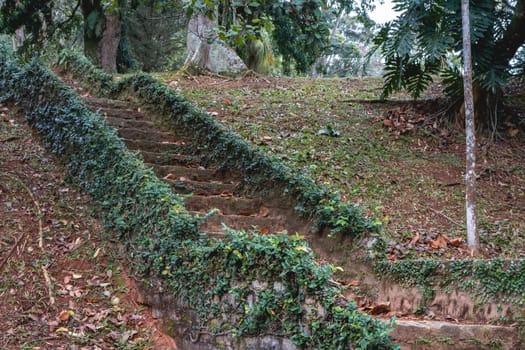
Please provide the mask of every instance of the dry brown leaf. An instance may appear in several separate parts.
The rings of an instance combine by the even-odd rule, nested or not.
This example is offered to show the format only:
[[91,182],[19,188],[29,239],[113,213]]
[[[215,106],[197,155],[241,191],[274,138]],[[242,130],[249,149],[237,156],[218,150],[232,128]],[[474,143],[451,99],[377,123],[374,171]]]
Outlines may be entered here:
[[265,227],[261,229],[260,229],[259,233],[263,235],[269,234],[269,229]]
[[447,244],[448,240],[446,236],[441,234],[434,240],[430,240],[429,243],[430,247],[434,249],[445,248],[447,247]]
[[238,213],[238,215],[245,216],[253,216],[257,213],[252,209],[249,209],[245,210],[240,210]]
[[369,312],[369,314],[373,315],[377,315],[386,313],[390,312],[390,303],[382,303],[384,304],[379,304],[372,307],[372,308]]
[[269,209],[267,207],[263,206],[261,206],[259,210],[259,216],[263,217],[267,217],[269,214]]
[[359,280],[352,280],[351,282],[346,285],[348,286],[359,286],[360,284]]
[[163,179],[168,180],[176,180],[177,178],[174,174],[170,173],[169,173],[164,177],[163,178]]
[[409,244],[410,247],[412,247],[420,240],[420,236],[418,231],[415,236],[412,239]]
[[519,130],[518,129],[514,129],[512,128],[508,130],[509,136],[511,137],[515,137],[519,132]]
[[70,314],[69,310],[63,310],[59,313],[58,318],[61,322],[65,322],[65,321],[69,320],[70,316]]
[[449,244],[456,247],[460,246],[464,241],[462,237],[456,237],[458,238],[453,238],[449,240]]

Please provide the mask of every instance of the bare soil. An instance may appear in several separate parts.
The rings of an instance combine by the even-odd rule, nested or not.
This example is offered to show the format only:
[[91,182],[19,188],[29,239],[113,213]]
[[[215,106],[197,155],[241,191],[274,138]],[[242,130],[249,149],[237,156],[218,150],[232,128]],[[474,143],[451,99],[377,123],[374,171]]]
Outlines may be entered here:
[[64,179],[66,171],[62,165],[40,145],[38,139],[23,121],[21,112],[14,107],[3,104],[0,108],[0,320],[0,349],[162,349],[170,345],[169,340],[158,331],[150,310],[134,302],[134,283],[117,246],[99,223],[91,214],[89,199],[72,188]]

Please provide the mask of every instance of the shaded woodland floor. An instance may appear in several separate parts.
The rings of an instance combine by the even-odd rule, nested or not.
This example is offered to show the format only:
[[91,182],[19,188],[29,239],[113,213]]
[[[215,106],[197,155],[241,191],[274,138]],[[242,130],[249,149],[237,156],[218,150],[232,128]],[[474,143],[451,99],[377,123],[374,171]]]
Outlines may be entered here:
[[24,122],[22,113],[12,106],[0,105],[0,319],[0,349],[162,349],[170,341],[156,329],[156,321],[152,316],[150,310],[136,303],[134,283],[116,244],[93,217],[88,198],[80,194],[65,181],[66,170],[40,145],[37,137]]

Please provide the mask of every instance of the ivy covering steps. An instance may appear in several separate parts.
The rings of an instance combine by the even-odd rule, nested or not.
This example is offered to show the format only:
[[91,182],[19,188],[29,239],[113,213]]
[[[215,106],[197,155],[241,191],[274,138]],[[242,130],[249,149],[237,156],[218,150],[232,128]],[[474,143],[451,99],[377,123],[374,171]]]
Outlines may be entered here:
[[235,229],[268,233],[286,230],[291,231],[298,228],[289,226],[285,217],[279,214],[279,209],[265,206],[263,199],[257,197],[253,198],[245,196],[239,186],[242,180],[239,174],[231,171],[221,171],[215,168],[206,167],[199,163],[199,157],[195,155],[195,149],[199,146],[193,144],[191,135],[171,131],[150,113],[145,112],[131,102],[85,95],[83,99],[92,110],[105,116],[108,125],[114,127],[129,149],[140,152],[143,158],[156,172],[159,177],[169,184],[174,192],[186,196],[186,208],[195,215],[205,216],[210,211],[216,212],[201,225],[201,230],[216,237],[225,231],[223,224]]
[[[277,188],[277,193],[287,193],[298,200],[290,204],[296,205],[305,213],[314,217],[318,228],[330,228],[335,233],[342,233],[343,237],[348,236],[362,236],[363,232],[376,229],[370,221],[362,220],[358,208],[340,203],[335,197],[326,195],[311,186],[299,176],[287,174],[259,154],[254,158],[264,159],[259,163],[253,163],[255,151],[234,136],[230,138],[229,134],[203,113],[192,109],[187,103],[164,86],[148,76],[136,76],[127,78],[115,85],[109,76],[93,70],[73,57],[74,66],[70,66],[76,73],[93,80],[107,91],[119,96],[134,95],[142,103],[174,119],[176,128],[190,127],[196,139],[205,146],[205,152],[200,153],[202,164],[209,164],[210,160],[216,164],[219,171],[235,168],[246,170],[239,175],[245,185],[250,184],[258,191],[265,188]],[[443,336],[437,329],[432,321],[421,321],[419,329],[428,325],[429,333],[421,337],[416,334],[411,338],[404,335],[413,332],[413,325],[409,322],[400,321],[395,328],[394,339],[402,344],[402,349],[452,349],[463,348],[461,341],[473,342],[469,334],[474,330],[478,329],[488,335],[474,347],[487,350],[495,343],[499,342],[503,344],[502,349],[513,349],[522,340],[510,341],[506,345],[503,339],[493,340],[493,329],[484,325],[472,325],[471,328],[452,324],[444,328],[439,325],[439,329],[456,329],[450,339]],[[334,240],[328,242],[323,236],[316,236],[317,245],[322,258],[331,262],[330,253],[338,249],[341,256],[353,255],[352,248],[344,244],[334,247]],[[411,311],[417,310],[419,303],[426,304],[431,302],[425,288],[423,296],[410,294],[402,300],[401,305],[410,298]],[[358,276],[366,270],[372,275],[371,266],[379,262],[374,268],[382,266],[381,260],[367,263],[367,268],[361,271],[355,265],[355,259],[349,259],[344,267]],[[506,331],[507,339],[517,338],[517,329],[513,327],[503,327],[499,328]],[[159,174],[168,175],[170,165],[154,165]],[[398,285],[399,281],[385,280],[386,285],[391,284],[403,293],[410,290]],[[388,291],[385,296],[382,292],[378,295],[381,301],[389,301],[393,294]],[[265,197],[265,204],[272,203],[277,209],[280,204]],[[215,170],[202,169],[204,177],[212,174]],[[223,235],[212,231],[214,227],[208,227],[209,236]],[[392,300],[392,311],[398,311],[394,306],[397,300]],[[212,196],[201,196],[197,201],[201,201]],[[373,282],[372,290],[378,287],[377,282]],[[276,179],[280,186],[272,186]],[[209,147],[217,144],[216,151]],[[447,298],[454,297],[448,291]],[[425,273],[426,269],[421,269],[420,273]],[[352,299],[355,294],[349,293]]]
[[25,112],[27,121],[38,133],[49,150],[66,165],[70,182],[92,198],[96,210],[108,230],[122,243],[138,282],[142,297],[151,296],[150,300],[141,299],[156,310],[169,313],[178,307],[179,321],[190,322],[188,328],[171,327],[171,335],[192,348],[256,349],[399,349],[388,336],[390,329],[386,324],[358,311],[355,304],[342,298],[340,286],[332,282],[332,266],[317,263],[307,243],[297,236],[277,235],[230,230],[224,238],[203,237],[198,230],[201,220],[186,211],[181,196],[174,193],[132,152],[98,114],[91,111],[50,71],[37,62],[24,65],[8,54],[8,48],[0,52],[0,101],[13,101]]

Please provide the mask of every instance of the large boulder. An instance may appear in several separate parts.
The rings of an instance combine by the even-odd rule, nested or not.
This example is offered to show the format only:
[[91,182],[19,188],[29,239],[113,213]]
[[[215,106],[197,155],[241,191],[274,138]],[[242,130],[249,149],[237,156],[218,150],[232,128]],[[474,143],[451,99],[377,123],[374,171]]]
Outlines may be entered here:
[[186,68],[197,70],[207,70],[215,73],[230,74],[238,74],[247,70],[246,65],[233,49],[229,47],[221,40],[212,34],[213,30],[216,26],[216,22],[200,12],[199,13],[192,16],[188,24],[187,45],[188,55],[185,64]]

